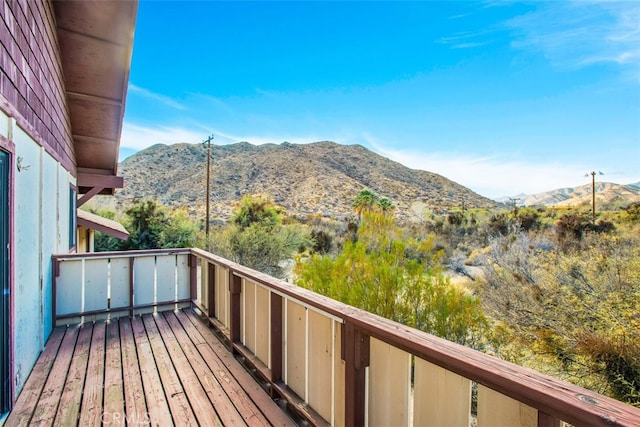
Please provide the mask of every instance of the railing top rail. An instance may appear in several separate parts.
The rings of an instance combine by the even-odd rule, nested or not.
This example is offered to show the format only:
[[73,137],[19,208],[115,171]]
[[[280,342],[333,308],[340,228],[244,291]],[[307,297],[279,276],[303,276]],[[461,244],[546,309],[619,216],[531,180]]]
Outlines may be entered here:
[[358,326],[367,334],[471,380],[484,385],[564,421],[578,425],[638,425],[640,421],[640,409],[572,384],[463,346],[342,303],[256,271],[194,247],[192,254],[228,269],[261,284],[277,293],[289,296]]
[[281,295],[290,297],[341,319],[344,319],[345,308],[353,308],[342,303],[311,291],[241,265],[205,251],[194,247],[191,251],[194,255],[231,270],[239,276],[245,277],[270,289],[274,292]]
[[164,255],[187,254],[191,254],[191,249],[185,248],[180,248],[176,249],[163,249],[143,250],[121,251],[102,252],[82,253],[59,254],[53,255],[53,259],[59,261],[77,259],[93,259],[116,258],[125,258],[149,256]]

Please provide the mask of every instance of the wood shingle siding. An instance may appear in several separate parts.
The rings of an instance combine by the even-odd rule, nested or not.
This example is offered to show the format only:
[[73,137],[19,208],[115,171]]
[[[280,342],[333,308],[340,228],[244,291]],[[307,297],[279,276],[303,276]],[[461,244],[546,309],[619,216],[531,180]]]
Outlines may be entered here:
[[30,136],[67,169],[75,173],[75,159],[70,122],[68,118],[63,73],[58,46],[55,21],[52,3],[45,1],[13,1],[0,4],[0,92],[7,102],[0,98],[0,107],[7,111]]

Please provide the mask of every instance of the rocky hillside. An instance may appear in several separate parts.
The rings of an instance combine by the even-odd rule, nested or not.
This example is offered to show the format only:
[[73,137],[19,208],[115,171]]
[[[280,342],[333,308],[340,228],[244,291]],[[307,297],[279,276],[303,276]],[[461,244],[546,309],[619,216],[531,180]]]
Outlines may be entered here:
[[[352,212],[352,203],[357,193],[365,187],[390,200],[397,206],[396,213],[400,218],[408,219],[421,214],[424,209],[445,209],[453,207],[494,207],[495,202],[479,195],[466,188],[439,175],[421,170],[413,170],[379,155],[359,145],[341,145],[331,142],[321,142],[299,145],[291,143],[256,145],[243,142],[230,145],[211,145],[211,219],[225,220],[229,217],[235,203],[245,194],[266,194],[290,213],[296,215],[319,214],[325,216],[341,217]],[[169,146],[155,145],[128,158],[120,165],[119,174],[125,178],[125,188],[117,191],[115,197],[101,198],[96,203],[102,207],[117,209],[136,199],[155,197],[168,206],[187,206],[191,215],[203,217],[205,209],[206,145],[181,143]]]
[[[563,188],[541,193],[530,195],[521,195],[517,196],[518,202],[530,206],[572,206],[591,205],[592,199],[592,188],[591,184],[586,184],[581,186],[570,188]],[[596,205],[602,208],[613,209],[635,202],[640,202],[640,186],[637,184],[624,185],[607,182],[596,182],[595,188],[596,198]]]

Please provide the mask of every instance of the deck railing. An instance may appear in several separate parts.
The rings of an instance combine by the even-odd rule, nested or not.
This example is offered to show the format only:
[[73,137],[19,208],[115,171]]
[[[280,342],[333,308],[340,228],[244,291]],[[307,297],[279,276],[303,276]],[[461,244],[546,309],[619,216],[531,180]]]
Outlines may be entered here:
[[133,251],[86,254],[71,254],[54,256],[53,301],[54,325],[75,323],[113,316],[140,314],[160,309],[181,307],[191,305],[196,278],[189,276],[197,271],[189,267],[190,249],[174,250]]
[[[487,355],[335,301],[198,249],[189,250],[126,252],[89,255],[68,255],[56,257],[55,310],[58,322],[85,317],[107,316],[176,307],[190,302],[199,308],[233,351],[247,363],[266,389],[291,410],[315,425],[358,426],[407,426],[438,425],[469,426],[474,418],[478,426],[558,426],[565,422],[575,425],[640,425],[640,409],[542,374]],[[472,412],[472,401],[478,402]],[[472,400],[473,389],[478,392]]]

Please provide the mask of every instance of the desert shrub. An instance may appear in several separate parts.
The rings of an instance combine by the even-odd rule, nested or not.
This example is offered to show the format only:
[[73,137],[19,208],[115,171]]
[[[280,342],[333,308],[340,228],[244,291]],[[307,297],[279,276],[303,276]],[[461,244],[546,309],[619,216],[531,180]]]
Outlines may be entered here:
[[312,230],[311,235],[311,239],[314,241],[312,250],[314,253],[325,254],[330,253],[332,246],[332,239],[331,235],[327,232],[322,230]]
[[208,245],[211,251],[230,260],[278,278],[285,278],[286,274],[283,263],[292,259],[295,253],[302,252],[312,248],[313,241],[307,227],[299,223],[287,221],[284,210],[276,206],[268,199],[262,196],[248,196],[243,198],[240,204],[233,213],[231,223],[218,229],[211,237]]
[[551,244],[540,237],[521,233],[508,237],[497,238],[492,241],[480,294],[484,309],[493,320],[506,327],[511,332],[506,342],[501,340],[506,336],[494,335],[493,348],[499,354],[511,358],[520,353],[520,362],[635,405],[639,405],[640,351],[640,320],[637,309],[640,298],[640,238],[634,235],[586,232],[589,228],[580,217],[565,215],[564,219],[571,233],[582,232],[580,245],[569,249]]
[[435,240],[432,236],[422,239],[405,238],[404,231],[397,227],[393,218],[377,213],[365,213],[359,228],[356,241],[347,241],[341,253],[334,257],[315,255],[306,260],[298,259],[294,268],[297,284],[301,286],[346,303],[465,345],[480,347],[487,323],[477,298],[451,285],[447,277],[442,274],[441,259],[442,253],[433,249]]

